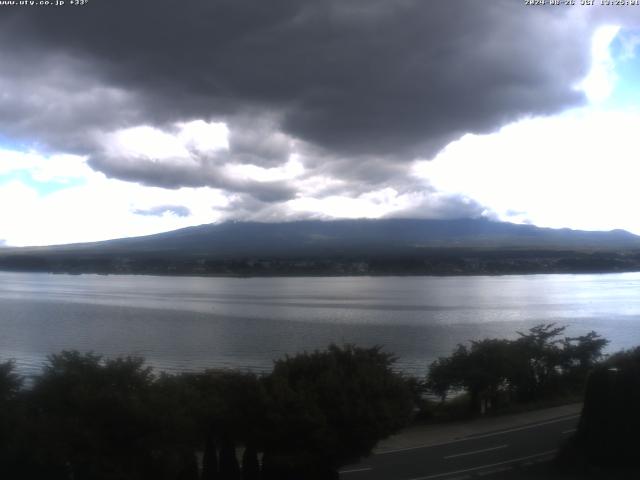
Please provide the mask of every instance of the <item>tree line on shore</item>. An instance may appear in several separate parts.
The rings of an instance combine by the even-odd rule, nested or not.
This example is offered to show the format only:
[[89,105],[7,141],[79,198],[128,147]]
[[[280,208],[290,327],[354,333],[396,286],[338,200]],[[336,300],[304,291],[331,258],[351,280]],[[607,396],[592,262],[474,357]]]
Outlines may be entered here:
[[598,364],[607,341],[594,332],[574,338],[561,336],[565,328],[549,324],[534,327],[514,340],[485,339],[458,346],[450,356],[435,360],[424,379],[407,377],[393,370],[395,357],[380,347],[330,346],[325,350],[298,354],[275,361],[271,373],[261,376],[237,370],[210,370],[196,373],[156,374],[138,357],[106,359],[92,353],[65,351],[52,356],[27,388],[11,362],[0,363],[0,469],[10,478],[65,480],[172,480],[335,479],[339,468],[369,455],[377,442],[407,425],[419,409],[437,408],[424,400],[424,393],[438,396],[443,403],[451,393],[462,393],[474,414],[513,403],[532,402],[553,396],[566,389],[581,390],[589,371]]

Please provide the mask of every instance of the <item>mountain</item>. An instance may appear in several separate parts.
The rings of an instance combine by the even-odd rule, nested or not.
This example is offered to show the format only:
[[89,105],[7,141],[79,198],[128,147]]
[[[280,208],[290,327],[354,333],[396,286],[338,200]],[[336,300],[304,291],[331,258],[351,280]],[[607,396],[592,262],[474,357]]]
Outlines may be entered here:
[[[273,265],[284,265],[284,270],[306,265],[308,273],[344,273],[344,265],[358,265],[359,273],[378,273],[361,264],[389,263],[382,273],[434,273],[424,263],[451,262],[459,266],[443,268],[445,273],[486,273],[488,266],[469,267],[483,262],[510,259],[511,264],[527,259],[527,272],[536,261],[539,267],[534,271],[545,271],[540,258],[553,258],[601,265],[596,270],[613,271],[635,269],[635,254],[640,251],[640,237],[622,230],[600,232],[544,228],[478,219],[431,220],[414,219],[373,220],[302,221],[279,223],[231,222],[204,225],[148,236],[70,245],[0,250],[0,268],[57,271],[91,271],[153,273],[265,274],[273,271]],[[626,262],[624,266],[619,263],[620,258]],[[306,268],[293,269],[298,273]],[[352,267],[345,273],[354,273]]]
[[617,249],[640,248],[640,237],[623,230],[616,230],[605,232],[542,228],[531,225],[523,225],[479,219],[429,220],[411,219],[303,221],[278,223],[236,222],[202,225],[154,235],[90,243],[26,249],[21,250],[43,250],[51,252],[132,253],[161,253],[185,255],[206,255],[218,258],[274,255],[288,257],[302,255],[318,256],[367,251],[389,254],[410,250],[414,251],[426,248],[485,248],[518,249],[524,248],[545,249]]

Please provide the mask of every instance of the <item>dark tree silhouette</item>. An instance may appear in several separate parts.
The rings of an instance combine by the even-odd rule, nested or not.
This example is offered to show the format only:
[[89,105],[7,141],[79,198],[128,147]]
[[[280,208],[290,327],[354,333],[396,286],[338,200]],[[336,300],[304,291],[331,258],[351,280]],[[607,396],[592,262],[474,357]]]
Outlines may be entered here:
[[593,331],[584,336],[559,338],[566,328],[552,324],[542,324],[533,327],[526,333],[518,332],[519,336],[516,340],[488,339],[470,342],[470,346],[458,345],[450,356],[437,359],[430,366],[426,382],[427,390],[444,401],[451,392],[464,391],[468,393],[472,412],[483,413],[487,408],[516,400],[526,402],[555,395],[567,388],[581,392],[588,373],[602,357],[602,350],[608,342]]
[[213,433],[206,436],[205,447],[203,455],[203,463],[202,480],[216,480],[220,479],[219,472],[217,446]]
[[567,370],[572,370],[584,376],[595,366],[602,357],[602,351],[609,342],[594,331],[591,331],[585,335],[576,337],[566,337],[562,342],[563,349],[562,356],[562,365]]
[[328,350],[296,355],[276,362],[272,373],[266,380],[269,397],[269,441],[265,446],[265,472],[268,478],[293,472],[300,478],[335,478],[337,468],[369,454],[378,441],[393,433],[406,424],[412,412],[412,394],[404,379],[391,369],[395,358],[378,347],[365,349],[349,345],[342,347],[331,345]]
[[1,474],[9,476],[20,472],[21,452],[26,447],[28,440],[22,427],[25,419],[24,405],[20,402],[19,394],[24,379],[15,373],[15,364],[12,360],[0,363],[0,469]]
[[[584,475],[595,470],[598,478],[637,478],[640,467],[638,460],[638,433],[640,429],[640,360],[640,346],[632,350],[617,353],[591,372],[588,379],[583,409],[576,434],[560,453],[559,460],[564,467]],[[621,470],[616,474],[611,470]]]
[[6,402],[15,398],[23,384],[23,378],[15,373],[15,362],[11,361],[8,361],[0,363],[0,402]]
[[463,389],[470,394],[470,407],[473,412],[483,413],[493,405],[498,404],[499,396],[508,390],[510,385],[509,381],[513,372],[513,366],[511,362],[512,350],[512,343],[506,340],[487,339],[479,341],[472,341],[470,347],[459,344],[451,356],[438,359],[431,365],[427,379],[427,384],[432,392],[444,400],[450,390]]
[[62,478],[71,477],[77,480],[97,480],[111,478],[116,475],[123,477],[144,477],[150,470],[153,459],[152,453],[156,444],[158,422],[147,407],[152,404],[150,385],[153,379],[150,368],[144,367],[142,359],[128,357],[104,361],[99,356],[66,351],[50,357],[42,375],[36,379],[32,393],[33,404],[37,412],[34,420],[38,422],[39,438],[36,466],[44,453],[43,467],[64,473]]
[[258,454],[257,449],[252,445],[250,444],[245,447],[242,458],[242,480],[260,480],[260,465],[258,459]]

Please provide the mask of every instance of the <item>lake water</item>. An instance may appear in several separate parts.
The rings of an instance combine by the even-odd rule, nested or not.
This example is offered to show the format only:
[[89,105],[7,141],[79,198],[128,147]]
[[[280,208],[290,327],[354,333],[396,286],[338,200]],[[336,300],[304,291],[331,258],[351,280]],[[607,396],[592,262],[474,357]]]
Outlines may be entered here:
[[49,354],[65,349],[90,350],[108,356],[127,354],[143,355],[153,367],[173,372],[218,367],[230,367],[263,371],[270,369],[273,359],[300,351],[326,347],[331,342],[371,346],[379,344],[399,357],[396,367],[408,373],[425,375],[428,364],[437,357],[448,354],[457,343],[488,337],[514,338],[521,331],[544,321],[567,325],[570,336],[594,330],[611,340],[609,351],[640,345],[640,273],[585,275],[560,275],[440,277],[223,278],[25,274],[0,272],[0,359],[14,358],[21,374],[37,373]]

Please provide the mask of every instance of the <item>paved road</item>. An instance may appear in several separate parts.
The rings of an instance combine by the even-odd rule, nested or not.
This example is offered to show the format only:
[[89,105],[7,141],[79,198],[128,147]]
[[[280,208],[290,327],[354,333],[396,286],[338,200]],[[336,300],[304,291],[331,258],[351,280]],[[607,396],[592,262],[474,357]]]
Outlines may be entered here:
[[566,439],[575,430],[579,415],[570,415],[537,423],[499,431],[474,435],[446,443],[392,450],[372,455],[360,464],[346,467],[339,473],[342,480],[459,480],[506,470],[521,465],[526,465],[551,459],[562,441]]

